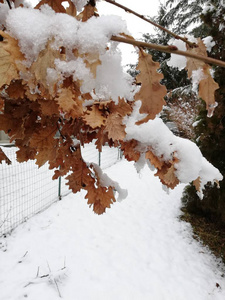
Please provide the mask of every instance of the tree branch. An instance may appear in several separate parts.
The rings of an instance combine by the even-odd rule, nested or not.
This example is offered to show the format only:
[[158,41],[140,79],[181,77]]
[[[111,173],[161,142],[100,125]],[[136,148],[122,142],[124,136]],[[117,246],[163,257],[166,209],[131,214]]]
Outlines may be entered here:
[[187,44],[192,48],[194,47],[198,47],[199,46],[195,43],[190,42],[187,38],[183,37],[180,36],[174,33],[160,25],[154,22],[140,14],[116,2],[111,0],[104,0],[104,1],[114,5],[126,11],[127,12],[131,13],[136,16],[149,23],[172,36],[176,39],[177,39],[181,40]]
[[190,52],[178,50],[179,49],[175,46],[166,46],[149,43],[139,41],[132,39],[115,36],[112,36],[110,40],[115,41],[123,43],[130,44],[134,46],[151,49],[163,52],[170,53],[187,57],[193,58],[204,62],[207,63],[219,66],[225,68],[225,63],[224,61],[215,59],[205,56],[194,54]]

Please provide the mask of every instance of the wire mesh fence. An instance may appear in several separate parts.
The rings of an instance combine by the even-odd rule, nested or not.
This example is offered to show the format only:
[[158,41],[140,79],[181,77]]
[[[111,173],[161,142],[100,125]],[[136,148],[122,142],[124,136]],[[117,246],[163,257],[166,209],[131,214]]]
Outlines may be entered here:
[[[39,169],[34,160],[23,163],[18,163],[16,160],[16,153],[17,149],[14,147],[4,147],[4,151],[8,157],[12,161],[12,165],[8,165],[3,162],[0,166],[0,237],[10,232],[21,223],[24,222],[32,216],[44,210],[59,199],[71,192],[70,191],[67,186],[64,178],[57,180],[51,180],[54,172],[48,169],[48,164],[46,164]],[[85,161],[92,162],[100,165],[104,169],[119,161],[121,155],[119,149],[107,147],[108,146],[103,147],[102,153],[98,152],[93,144],[88,144],[81,150]]]

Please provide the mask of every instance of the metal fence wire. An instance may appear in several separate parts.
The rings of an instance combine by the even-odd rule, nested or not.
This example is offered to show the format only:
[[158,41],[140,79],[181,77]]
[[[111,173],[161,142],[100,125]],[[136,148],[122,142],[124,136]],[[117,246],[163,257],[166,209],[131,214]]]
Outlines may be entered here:
[[[34,215],[44,210],[59,199],[71,192],[65,184],[65,179],[61,178],[58,180],[52,180],[53,170],[48,170],[48,164],[46,164],[40,168],[35,164],[35,161],[30,160],[24,163],[18,163],[16,160],[16,153],[17,149],[14,147],[4,147],[4,151],[8,157],[12,161],[12,165],[8,165],[3,162],[0,165],[0,237],[12,231],[16,227]],[[87,144],[82,150],[82,154],[86,162],[93,162],[100,165],[104,169],[114,164],[120,160],[121,156],[120,149],[115,148],[103,147],[103,150],[100,154],[96,149],[94,144]]]

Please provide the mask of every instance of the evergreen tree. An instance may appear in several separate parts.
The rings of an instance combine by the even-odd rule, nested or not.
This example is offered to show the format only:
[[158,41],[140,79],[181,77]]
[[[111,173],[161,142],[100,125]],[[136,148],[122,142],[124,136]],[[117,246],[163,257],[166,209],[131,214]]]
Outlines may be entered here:
[[[178,33],[187,33],[187,28],[192,26],[191,33],[202,38],[206,36],[212,36],[215,44],[208,56],[225,60],[225,22],[224,17],[225,11],[225,7],[222,1],[214,0],[203,1],[199,0],[194,1],[182,0],[177,4],[175,0],[167,0],[167,8],[171,8],[165,17],[171,25],[172,30]],[[214,67],[215,74],[214,77],[220,87],[216,92],[216,100],[218,105],[212,118],[208,118],[203,104],[198,120],[198,124],[195,128],[196,138],[196,142],[200,148],[204,156],[221,171],[224,177],[225,175],[225,116],[225,69],[220,67]],[[196,196],[194,185],[189,185],[186,189],[183,199],[189,211],[203,214],[214,221],[220,223],[225,224],[225,182],[223,181],[219,189],[215,186],[207,186],[205,190],[203,201]]]
[[[197,142],[204,156],[220,170],[225,178],[225,116],[225,72],[224,68],[216,67],[215,70],[215,79],[218,83],[220,87],[216,92],[216,99],[218,106],[215,110],[214,116],[211,118],[207,118],[205,110],[202,110],[199,118],[199,122],[196,128],[196,135],[199,137]],[[221,183],[220,188],[207,186],[204,193],[204,200],[199,200],[195,195],[193,186],[189,186],[186,190],[183,199],[186,203],[187,207],[190,211],[198,212],[202,213],[214,221],[220,223],[225,224],[225,184],[224,179]],[[224,18],[225,8],[221,3],[212,0],[210,3],[212,5],[210,10],[206,14],[201,16],[209,31],[209,33],[213,38],[216,43],[211,52],[210,55],[215,58],[219,58],[225,61],[225,35],[224,30],[220,30],[225,26]]]

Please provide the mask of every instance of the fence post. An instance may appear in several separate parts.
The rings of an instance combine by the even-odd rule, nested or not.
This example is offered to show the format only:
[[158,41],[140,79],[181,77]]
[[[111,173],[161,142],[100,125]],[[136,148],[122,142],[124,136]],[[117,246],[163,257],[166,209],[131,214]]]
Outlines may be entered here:
[[101,166],[101,152],[99,150],[98,161],[98,165]]
[[[58,199],[61,200],[62,200],[61,189],[61,176],[59,176],[58,185]],[[59,165],[59,169],[60,171],[60,167]]]

